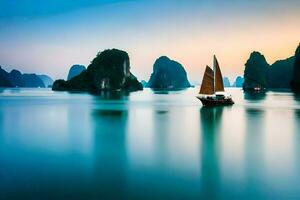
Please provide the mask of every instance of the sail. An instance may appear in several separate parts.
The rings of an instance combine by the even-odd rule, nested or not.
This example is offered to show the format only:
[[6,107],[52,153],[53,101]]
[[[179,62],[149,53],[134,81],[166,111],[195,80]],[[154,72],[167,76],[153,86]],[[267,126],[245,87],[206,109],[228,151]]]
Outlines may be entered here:
[[217,92],[224,91],[223,79],[221,71],[217,60],[216,56],[214,56],[214,73],[215,71],[214,77],[215,81],[214,86],[214,92]]
[[202,82],[201,87],[199,94],[205,94],[210,95],[214,94],[214,73],[212,69],[208,66],[206,66],[206,68]]

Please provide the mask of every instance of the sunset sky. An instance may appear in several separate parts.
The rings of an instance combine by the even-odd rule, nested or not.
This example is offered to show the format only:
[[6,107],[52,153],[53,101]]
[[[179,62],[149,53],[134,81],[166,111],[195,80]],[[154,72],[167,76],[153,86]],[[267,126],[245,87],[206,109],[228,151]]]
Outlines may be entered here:
[[148,80],[155,60],[158,56],[166,55],[184,65],[190,80],[200,82],[206,64],[212,64],[213,53],[217,55],[224,75],[232,78],[237,75],[243,74],[244,65],[251,52],[255,50],[263,53],[269,63],[292,56],[300,40],[300,0],[256,0],[251,1],[241,0],[184,0],[67,0],[0,0],[0,65],[7,70],[15,68],[25,72],[47,73],[54,78],[66,78],[68,69],[74,64],[81,64],[88,65],[99,51],[110,48],[117,48],[128,51],[131,61],[132,72],[140,79]]

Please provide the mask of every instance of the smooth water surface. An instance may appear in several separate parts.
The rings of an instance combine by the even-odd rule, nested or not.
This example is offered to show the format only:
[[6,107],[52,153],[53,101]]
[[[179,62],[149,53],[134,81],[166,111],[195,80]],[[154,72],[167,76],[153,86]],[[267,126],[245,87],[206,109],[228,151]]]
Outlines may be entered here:
[[258,95],[246,95],[239,89],[228,89],[237,104],[229,107],[203,108],[199,100],[195,98],[198,88],[194,88],[182,91],[164,92],[154,92],[148,89],[125,96],[114,94],[102,94],[98,96],[87,94],[73,94],[65,92],[53,92],[47,89],[2,89],[0,95],[0,199],[197,199],[201,198],[206,199],[300,199],[300,99],[287,92],[270,92]]

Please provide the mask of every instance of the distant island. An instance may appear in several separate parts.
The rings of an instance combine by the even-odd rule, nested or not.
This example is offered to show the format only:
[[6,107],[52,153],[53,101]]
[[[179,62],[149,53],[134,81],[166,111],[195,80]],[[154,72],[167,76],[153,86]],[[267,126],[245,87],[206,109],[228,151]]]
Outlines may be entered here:
[[188,80],[187,78],[187,74],[183,66],[179,63],[175,61],[170,59],[166,56],[162,56],[156,60],[153,66],[153,71],[147,84],[146,85],[151,88],[158,89],[176,89],[192,87]]
[[223,77],[223,83],[224,87],[236,87],[240,88],[243,87],[244,79],[243,77],[239,76],[238,75],[232,84],[231,83],[228,77]]
[[77,65],[74,65],[70,68],[67,78],[68,81],[72,79],[73,77],[77,76],[82,73],[82,72],[86,70],[86,67],[84,65],[80,65],[76,64]]
[[142,85],[137,79],[130,71],[130,61],[127,52],[121,50],[115,49],[109,49],[98,53],[86,70],[81,72],[80,74],[66,81],[61,79],[54,82],[52,89],[55,91],[88,91],[92,92],[103,91],[135,91],[144,89]]
[[53,82],[52,78],[47,75],[37,75],[33,73],[29,74],[24,73],[23,75],[20,71],[14,69],[9,72],[5,71],[0,65],[0,87],[34,87],[32,88],[38,87],[43,88],[51,86]]
[[223,83],[224,87],[231,87],[231,85],[228,77],[223,77]]
[[[141,90],[145,87],[156,89],[178,89],[191,87],[188,77],[183,65],[178,62],[171,59],[166,56],[161,56],[154,62],[153,71],[148,82],[143,79],[140,83],[137,79],[130,71],[130,61],[127,52],[116,49],[109,49],[98,53],[91,63],[87,68],[82,65],[76,64],[71,67],[68,73],[66,81],[61,79],[53,82],[52,78],[45,74],[39,75],[32,73],[23,73],[15,69],[8,72],[0,66],[0,87],[42,87],[40,88],[51,87],[55,91],[88,91],[111,90],[136,91]],[[296,50],[295,55],[283,60],[279,60],[270,65],[262,53],[255,51],[251,53],[246,63],[243,76],[237,76],[232,85],[228,77],[223,77],[223,83],[225,87],[242,87],[246,91],[273,89],[290,89],[296,93],[300,93],[300,44]]]
[[41,75],[37,75],[43,82],[45,86],[45,87],[50,88],[48,87],[52,87],[53,82],[54,82],[52,78],[50,76],[43,74]]
[[296,51],[295,56],[293,56],[284,60],[280,60],[273,63],[272,65],[268,64],[264,56],[259,52],[252,52],[248,60],[245,65],[244,75],[245,81],[244,79],[243,89],[246,91],[258,90],[273,89],[288,89],[292,88],[292,90],[297,91],[300,86],[300,61],[299,63],[300,55],[299,46]]
[[242,88],[244,83],[244,78],[240,76],[237,76],[232,86],[233,87],[237,87]]

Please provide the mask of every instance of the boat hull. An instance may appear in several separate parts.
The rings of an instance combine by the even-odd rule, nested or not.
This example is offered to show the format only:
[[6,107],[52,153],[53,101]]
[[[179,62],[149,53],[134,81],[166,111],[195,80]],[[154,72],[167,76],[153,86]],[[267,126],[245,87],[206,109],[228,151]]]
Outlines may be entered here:
[[233,105],[234,103],[232,99],[230,98],[225,98],[219,99],[213,98],[197,97],[201,102],[202,102],[203,106],[218,106]]

